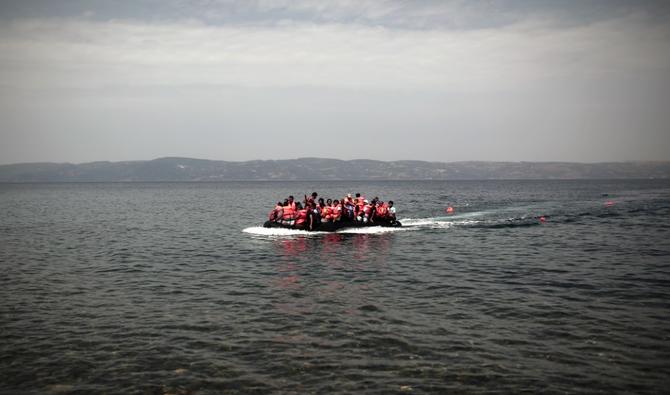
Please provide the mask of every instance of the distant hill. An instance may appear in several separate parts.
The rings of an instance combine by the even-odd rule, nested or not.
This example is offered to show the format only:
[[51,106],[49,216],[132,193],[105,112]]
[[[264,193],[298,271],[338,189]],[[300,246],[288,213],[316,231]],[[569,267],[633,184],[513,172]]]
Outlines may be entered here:
[[352,160],[347,161],[334,159],[306,158],[287,160],[261,160],[238,162],[207,160],[187,158],[168,157],[148,161],[96,162],[78,164],[60,163],[32,163],[0,165],[0,182],[111,182],[134,181],[217,181],[240,180],[401,180],[530,179],[567,179],[670,178],[670,162],[621,162],[599,163],[541,162],[445,162]]

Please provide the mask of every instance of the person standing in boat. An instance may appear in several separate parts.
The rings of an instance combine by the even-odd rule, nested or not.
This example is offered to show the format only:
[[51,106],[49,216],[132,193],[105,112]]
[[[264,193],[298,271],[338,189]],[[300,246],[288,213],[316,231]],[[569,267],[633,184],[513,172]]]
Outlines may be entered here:
[[317,192],[313,192],[310,196],[305,195],[305,203],[306,207],[309,202],[316,204],[318,195]]
[[309,230],[312,230],[320,224],[320,218],[318,209],[316,203],[310,201],[306,206],[307,214],[308,218],[307,221]]
[[377,201],[378,197],[369,202],[369,212],[368,214],[369,222],[372,223],[377,219],[376,212]]
[[350,221],[354,219],[355,215],[355,206],[354,201],[351,194],[350,193],[342,200],[342,204],[346,220]]
[[356,217],[357,217],[361,216],[362,210],[366,203],[367,205],[367,201],[363,195],[362,197],[360,193],[356,193],[354,201],[355,205],[355,211],[354,213]]
[[312,215],[312,224],[316,226],[317,225],[321,224],[321,212],[319,207],[315,202],[313,199],[310,204]]

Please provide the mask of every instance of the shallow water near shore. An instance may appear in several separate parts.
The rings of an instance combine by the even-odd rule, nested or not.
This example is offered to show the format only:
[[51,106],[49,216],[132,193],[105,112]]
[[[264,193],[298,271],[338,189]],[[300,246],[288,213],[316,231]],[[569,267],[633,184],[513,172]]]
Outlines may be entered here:
[[[0,184],[0,393],[287,393],[604,392],[663,393],[670,373],[670,180],[601,180],[589,181],[254,182],[187,183]],[[366,228],[326,233],[261,228],[273,203],[290,194],[298,196],[314,191],[332,199],[354,191],[395,201],[403,229]],[[454,206],[454,215],[446,215],[447,206]]]

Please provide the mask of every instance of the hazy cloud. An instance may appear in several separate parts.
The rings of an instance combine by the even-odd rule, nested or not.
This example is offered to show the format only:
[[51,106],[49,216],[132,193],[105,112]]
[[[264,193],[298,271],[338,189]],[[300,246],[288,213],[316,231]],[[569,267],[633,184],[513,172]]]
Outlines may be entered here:
[[622,76],[665,70],[670,66],[670,30],[662,25],[646,25],[643,17],[633,16],[565,29],[549,29],[540,22],[531,20],[502,28],[467,31],[417,30],[397,30],[361,25],[322,24],[287,24],[272,27],[212,26],[199,23],[144,23],[125,21],[100,22],[75,19],[37,19],[13,21],[0,28],[0,60],[3,70],[0,80],[3,85],[82,87],[118,85],[145,85],[216,84],[250,86],[312,86],[497,90],[528,85],[544,80],[596,77],[611,73]]
[[[572,10],[548,7],[537,9],[516,1],[505,12],[483,2],[320,1],[258,1],[169,2],[165,14],[153,15],[133,2],[130,10],[114,12],[135,16],[116,19],[104,18],[107,8],[80,8],[75,15],[48,14],[37,17],[19,9],[11,11],[17,15],[0,23],[0,128],[3,142],[2,161],[126,159],[168,155],[185,155],[223,159],[279,158],[308,156],[433,159],[564,160],[668,159],[668,118],[663,103],[669,99],[670,27],[647,7],[618,6],[605,17],[567,18]],[[329,145],[306,147],[280,140],[268,146],[236,137],[250,132],[269,142],[286,133],[305,136],[336,133],[342,138]],[[40,138],[53,144],[39,147]],[[369,137],[383,132],[387,139]],[[125,144],[133,134],[133,147]],[[359,138],[362,144],[345,143]],[[537,149],[550,146],[551,152]]]

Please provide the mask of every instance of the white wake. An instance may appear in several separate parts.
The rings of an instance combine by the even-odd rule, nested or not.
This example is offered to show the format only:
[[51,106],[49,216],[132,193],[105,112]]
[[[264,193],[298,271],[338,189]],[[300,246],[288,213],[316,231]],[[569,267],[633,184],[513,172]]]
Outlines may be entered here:
[[267,228],[259,226],[254,227],[249,227],[242,230],[245,233],[264,236],[310,236],[326,234],[329,232],[310,231],[300,230],[295,229],[277,228]]
[[353,228],[347,228],[336,231],[336,233],[349,234],[378,234],[394,232],[408,230],[402,227],[392,227],[372,226],[369,227]]
[[[338,230],[334,233],[349,234],[378,234],[425,229],[447,229],[453,226],[474,224],[480,222],[476,220],[451,217],[436,217],[432,218],[403,218],[399,221],[404,225],[401,227],[389,227],[375,226],[352,228],[346,228]],[[312,231],[281,228],[266,228],[258,226],[243,229],[243,232],[255,235],[266,236],[314,236],[326,234],[334,232]]]
[[468,225],[480,222],[476,220],[460,219],[446,219],[443,217],[435,217],[433,218],[406,218],[401,221],[403,225],[403,230],[408,228],[413,229],[427,228],[434,229],[446,229],[450,228],[454,226],[463,225]]

